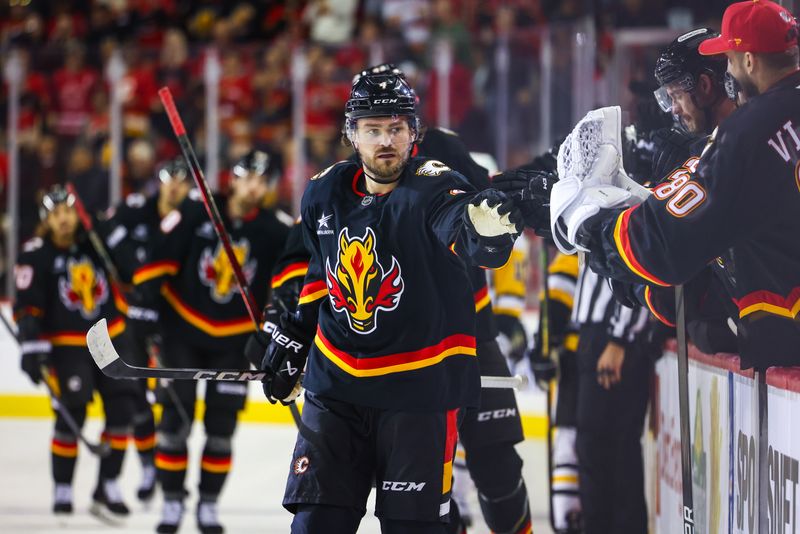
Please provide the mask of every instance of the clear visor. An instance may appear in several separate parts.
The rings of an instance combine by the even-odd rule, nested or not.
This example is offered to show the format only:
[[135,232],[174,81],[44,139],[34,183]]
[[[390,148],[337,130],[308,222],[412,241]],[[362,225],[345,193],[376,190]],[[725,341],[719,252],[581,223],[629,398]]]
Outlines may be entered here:
[[694,80],[692,76],[688,74],[681,78],[668,83],[658,88],[654,93],[655,98],[660,108],[665,112],[670,113],[673,106],[673,98],[680,93],[687,93],[693,90],[695,86]]

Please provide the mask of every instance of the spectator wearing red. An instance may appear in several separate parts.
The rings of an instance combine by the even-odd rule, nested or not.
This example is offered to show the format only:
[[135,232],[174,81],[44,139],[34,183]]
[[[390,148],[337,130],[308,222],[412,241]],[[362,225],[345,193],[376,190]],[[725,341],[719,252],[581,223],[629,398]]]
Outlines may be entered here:
[[91,95],[99,79],[98,73],[84,64],[84,51],[82,47],[74,42],[67,46],[63,67],[54,72],[52,83],[52,99],[54,106],[54,130],[57,135],[67,137],[74,137],[80,134],[85,127],[91,112]]

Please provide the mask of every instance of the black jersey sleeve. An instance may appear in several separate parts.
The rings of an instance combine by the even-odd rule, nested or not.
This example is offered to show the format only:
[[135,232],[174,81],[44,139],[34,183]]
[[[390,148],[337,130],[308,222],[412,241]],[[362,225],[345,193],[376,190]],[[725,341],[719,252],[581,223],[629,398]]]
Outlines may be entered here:
[[735,240],[745,237],[769,222],[763,214],[770,213],[771,199],[777,195],[772,180],[762,180],[758,187],[744,188],[748,181],[737,178],[747,169],[755,169],[752,151],[740,146],[735,135],[722,133],[716,143],[713,136],[702,158],[691,158],[654,189],[652,195],[642,204],[623,210],[610,210],[596,220],[591,230],[589,265],[594,271],[603,276],[659,286],[673,285],[687,281],[732,245]]
[[285,246],[273,269],[271,279],[272,301],[283,311],[292,310],[296,308],[303,282],[309,266],[310,254],[305,244],[302,221],[298,220],[289,231]]
[[20,255],[14,268],[16,298],[13,304],[13,314],[18,327],[18,335],[21,347],[22,353],[45,352],[50,352],[49,343],[40,341],[41,322],[46,312],[47,300],[46,290],[47,286],[44,252],[41,248],[41,239],[35,238],[24,245],[27,250]]
[[311,338],[317,325],[320,305],[328,294],[328,289],[325,277],[325,270],[322,264],[320,246],[314,227],[309,222],[315,220],[304,206],[299,226],[305,249],[309,255],[302,287],[300,291],[295,315],[296,321],[307,335]]

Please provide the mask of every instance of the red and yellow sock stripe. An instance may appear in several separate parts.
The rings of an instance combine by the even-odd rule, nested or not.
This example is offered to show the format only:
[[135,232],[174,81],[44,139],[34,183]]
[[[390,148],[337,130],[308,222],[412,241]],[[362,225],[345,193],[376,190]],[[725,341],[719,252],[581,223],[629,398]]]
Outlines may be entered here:
[[146,452],[152,450],[155,446],[155,434],[150,434],[145,436],[134,436],[134,442],[136,447],[139,452]]
[[128,436],[125,434],[111,434],[104,431],[101,436],[101,441],[109,443],[112,450],[123,451],[127,448],[128,440]]
[[155,456],[155,465],[157,469],[169,471],[185,471],[188,463],[188,456],[185,454],[168,454],[158,451]]
[[78,453],[78,446],[77,442],[69,442],[53,438],[51,442],[51,451],[54,455],[66,458],[76,458]]
[[201,461],[201,469],[208,472],[220,474],[229,472],[232,464],[232,459],[230,455],[226,456],[212,456],[204,454]]

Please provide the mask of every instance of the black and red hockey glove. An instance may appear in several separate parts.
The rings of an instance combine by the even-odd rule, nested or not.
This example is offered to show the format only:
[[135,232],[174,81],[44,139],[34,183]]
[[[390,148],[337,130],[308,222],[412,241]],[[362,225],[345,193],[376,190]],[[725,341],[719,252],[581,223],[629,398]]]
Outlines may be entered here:
[[540,170],[512,169],[492,177],[492,187],[501,191],[511,198],[520,209],[525,225],[533,230],[538,235],[542,237],[548,237],[552,235],[550,225],[550,192],[554,184],[559,180],[556,173]]
[[292,404],[301,392],[301,379],[310,348],[310,339],[293,320],[293,315],[284,312],[279,319],[279,323],[272,328],[270,333],[271,339],[261,364],[261,370],[266,372],[269,377],[262,385],[266,397],[271,403],[280,402],[285,405]]

